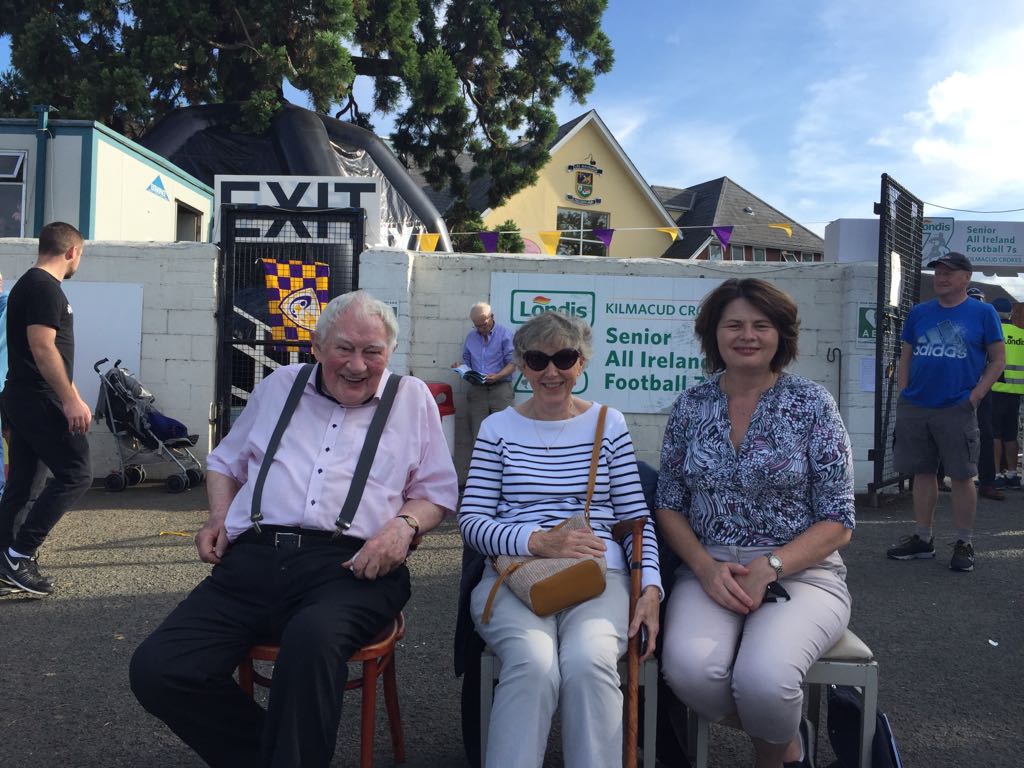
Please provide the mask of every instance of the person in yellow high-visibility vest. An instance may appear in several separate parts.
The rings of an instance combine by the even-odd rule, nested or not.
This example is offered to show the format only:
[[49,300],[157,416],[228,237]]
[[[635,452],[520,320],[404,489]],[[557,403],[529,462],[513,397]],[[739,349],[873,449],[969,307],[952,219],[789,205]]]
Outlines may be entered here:
[[1024,304],[1018,303],[1011,308],[1009,321],[1002,324],[1005,341],[1006,366],[1000,378],[993,386],[993,434],[996,469],[1005,464],[1005,472],[995,480],[997,487],[1020,489],[1021,479],[1018,473],[1019,427],[1019,418],[1021,395],[1024,391]]

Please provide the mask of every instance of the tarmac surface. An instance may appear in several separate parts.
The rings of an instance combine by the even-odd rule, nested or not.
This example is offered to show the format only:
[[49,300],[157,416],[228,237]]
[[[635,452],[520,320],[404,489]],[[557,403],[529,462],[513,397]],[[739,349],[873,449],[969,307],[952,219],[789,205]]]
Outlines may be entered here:
[[[171,496],[161,486],[143,485],[115,494],[96,489],[56,527],[40,555],[42,571],[56,580],[56,593],[40,600],[20,593],[0,597],[0,752],[4,765],[38,768],[109,766],[197,767],[202,763],[160,723],[142,710],[128,689],[126,670],[132,650],[209,570],[196,559],[191,536],[205,518],[205,494],[202,488]],[[942,494],[936,525],[937,559],[902,562],[886,560],[884,550],[909,531],[909,499],[902,497],[881,510],[858,508],[858,530],[845,554],[854,604],[851,628],[871,646],[880,664],[880,706],[889,715],[906,766],[937,768],[1023,766],[1024,758],[1024,493],[1017,491],[1004,502],[980,500],[976,532],[977,568],[972,574],[948,571],[951,533],[949,494]],[[409,768],[465,767],[460,728],[460,684],[452,670],[452,643],[461,552],[457,528],[450,522],[428,537],[412,560],[414,595],[406,610],[408,633],[398,652],[398,675]],[[743,734],[717,727],[712,730],[712,768],[752,765],[752,750]],[[358,764],[358,693],[347,697],[334,767]],[[377,714],[376,765],[394,765],[383,710]],[[818,765],[827,766],[833,760],[826,739],[822,739]],[[546,766],[560,766],[557,742],[553,737]]]

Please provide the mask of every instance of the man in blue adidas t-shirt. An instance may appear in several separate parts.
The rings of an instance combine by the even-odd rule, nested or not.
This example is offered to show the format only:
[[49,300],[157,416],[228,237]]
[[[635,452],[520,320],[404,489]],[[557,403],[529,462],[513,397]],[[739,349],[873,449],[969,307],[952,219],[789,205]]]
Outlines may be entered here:
[[976,409],[1004,368],[1005,354],[1002,330],[998,315],[990,305],[969,299],[967,292],[974,267],[963,254],[951,252],[927,264],[934,269],[934,299],[913,307],[904,324],[898,378],[900,397],[897,405],[895,431],[895,470],[913,476],[914,533],[886,552],[888,557],[901,560],[935,557],[932,527],[938,492],[935,474],[940,459],[951,480],[954,525],[958,536],[949,568],[959,571],[971,571],[974,567],[973,531],[977,501],[973,479],[976,474],[980,443]]

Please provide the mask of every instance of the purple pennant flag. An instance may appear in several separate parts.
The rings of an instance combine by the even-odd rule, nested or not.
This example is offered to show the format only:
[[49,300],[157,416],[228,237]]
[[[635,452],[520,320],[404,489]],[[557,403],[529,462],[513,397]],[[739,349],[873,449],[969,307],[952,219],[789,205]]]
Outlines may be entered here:
[[712,227],[713,232],[720,242],[723,248],[727,248],[730,240],[733,229],[733,226],[725,226],[723,227]]
[[497,251],[497,248],[499,236],[499,232],[490,232],[482,231],[477,233],[484,247],[485,252],[492,253]]
[[613,229],[592,229],[593,233],[598,239],[602,241],[606,248],[610,248],[612,237],[615,230]]

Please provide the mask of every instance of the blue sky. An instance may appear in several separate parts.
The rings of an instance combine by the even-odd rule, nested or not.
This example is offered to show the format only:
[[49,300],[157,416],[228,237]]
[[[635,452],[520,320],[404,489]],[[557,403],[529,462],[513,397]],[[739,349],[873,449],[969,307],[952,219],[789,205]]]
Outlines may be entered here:
[[[701,2],[610,0],[603,25],[616,51],[614,71],[600,78],[585,106],[565,100],[557,105],[560,122],[595,107],[648,183],[682,187],[726,175],[790,217],[821,232],[827,222],[839,218],[871,218],[881,172],[889,173],[927,203],[983,211],[1024,208],[1024,105],[1019,77],[1024,70],[1024,4],[1016,0],[859,0],[816,0]],[[1000,214],[952,213],[926,207],[927,214],[1024,222],[1024,210]],[[0,69],[7,66],[9,54],[6,41],[0,42]]]

